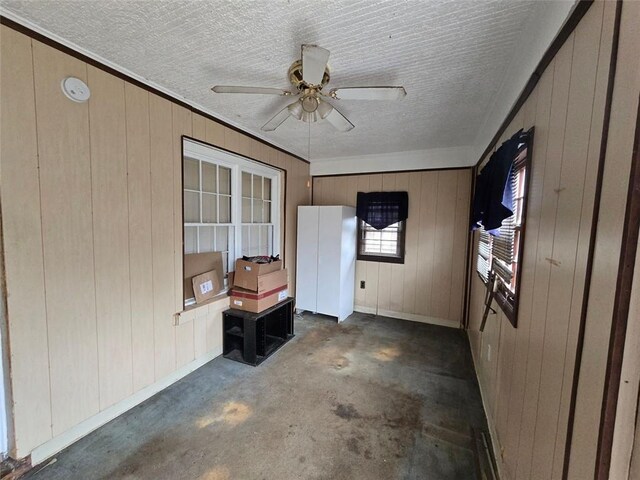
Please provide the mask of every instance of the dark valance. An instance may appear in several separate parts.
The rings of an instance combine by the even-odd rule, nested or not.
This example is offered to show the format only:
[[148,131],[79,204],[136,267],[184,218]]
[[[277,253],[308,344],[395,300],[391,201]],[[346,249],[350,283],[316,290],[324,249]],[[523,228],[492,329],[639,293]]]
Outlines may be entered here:
[[374,192],[368,193],[358,192],[357,197],[357,217],[376,229],[380,230],[408,218],[408,192]]

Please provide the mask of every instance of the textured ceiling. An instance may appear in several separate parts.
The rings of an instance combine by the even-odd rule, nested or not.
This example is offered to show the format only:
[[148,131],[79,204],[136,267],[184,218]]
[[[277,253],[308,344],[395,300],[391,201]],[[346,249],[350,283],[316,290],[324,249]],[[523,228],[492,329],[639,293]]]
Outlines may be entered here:
[[301,43],[314,43],[331,50],[330,66],[332,74],[328,87],[392,85],[404,85],[408,96],[397,102],[337,101],[333,104],[357,126],[349,133],[338,133],[326,122],[311,124],[311,159],[471,145],[506,72],[522,28],[534,12],[536,1],[376,1],[372,0],[262,1],[170,1],[166,0],[138,1],[104,0],[98,1],[3,1],[3,9],[139,75],[214,113],[307,158],[308,125],[290,118],[274,133],[259,132],[259,127],[292,99],[279,97],[213,94],[209,87],[218,84],[288,87],[287,69],[299,56]]

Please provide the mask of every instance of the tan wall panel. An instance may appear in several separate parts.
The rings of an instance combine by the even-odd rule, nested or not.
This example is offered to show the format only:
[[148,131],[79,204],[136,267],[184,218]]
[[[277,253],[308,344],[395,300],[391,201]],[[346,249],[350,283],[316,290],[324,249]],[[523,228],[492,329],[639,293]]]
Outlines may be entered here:
[[133,390],[131,311],[129,264],[129,234],[125,104],[124,81],[88,65],[88,79],[92,93],[89,110],[91,149],[91,180],[92,190],[95,277],[100,393],[100,409],[103,409],[132,394]]
[[[183,277],[183,257],[184,253],[183,240],[183,222],[182,199],[183,194],[182,171],[182,135],[192,137],[192,115],[190,111],[183,107],[173,104],[172,108],[173,140],[173,170],[174,178],[173,182],[174,188],[173,196],[174,206],[174,269],[175,285],[182,285]],[[175,327],[176,349],[176,366],[180,368],[195,359],[195,342],[194,321]],[[180,288],[175,288],[175,312],[181,312],[184,304],[183,293]]]
[[438,173],[432,174],[424,171],[421,175],[420,218],[420,224],[426,227],[419,230],[418,247],[417,283],[416,288],[417,294],[415,312],[420,315],[429,315],[432,311],[432,298],[435,262],[434,263],[435,251],[435,228],[429,228],[436,224],[437,200],[437,191]]
[[[1,57],[0,116],[3,120],[0,124],[0,168],[2,173],[0,180],[5,269],[7,281],[7,306],[12,387],[15,442],[20,448],[11,454],[20,457],[37,445],[51,438],[51,402],[49,386],[49,357],[45,298],[40,195],[33,68],[30,39],[2,25],[0,31]],[[34,405],[33,399],[39,399]]]
[[[470,170],[452,170],[362,175],[356,175],[313,178],[314,205],[355,205],[357,192],[406,190],[409,194],[409,217],[407,223],[406,256],[404,265],[364,261],[356,261],[355,305],[362,310],[384,314],[405,314],[411,318],[432,317],[458,322],[462,320],[462,306],[464,290],[464,268],[471,182]],[[361,290],[360,282],[364,280],[366,288]],[[436,239],[439,245],[440,251],[436,247]]]
[[131,317],[132,339],[133,384],[134,392],[152,384],[155,378],[154,330],[153,277],[152,254],[151,191],[149,113],[149,97],[146,91],[127,83],[125,87],[127,151],[128,167],[129,235],[129,266],[131,286]]
[[86,64],[35,41],[33,47],[40,170],[40,178],[45,281],[50,366],[53,434],[57,435],[99,411],[99,395],[95,276],[91,203],[91,176],[88,105],[71,102],[61,93],[60,80],[71,75],[87,81]]
[[581,479],[591,475],[594,467],[602,403],[616,284],[620,255],[620,251],[634,138],[640,88],[640,58],[636,49],[640,41],[640,2],[623,2],[620,35],[606,151],[600,203],[600,213],[597,226],[592,275],[585,327],[584,348],[580,368],[572,446],[572,452],[568,479]]
[[175,330],[173,323],[173,316],[176,312],[175,303],[174,237],[174,183],[172,111],[172,106],[170,102],[151,93],[149,97],[150,119],[151,171],[151,199],[153,270],[154,314],[155,372],[157,381],[176,369]]
[[[595,2],[546,70],[536,88],[503,136],[502,140],[522,126],[535,128],[525,243],[522,265],[521,292],[518,329],[514,330],[502,313],[491,317],[483,335],[477,332],[483,308],[484,286],[475,273],[475,254],[473,258],[469,334],[482,391],[489,410],[488,416],[503,478],[561,478],[578,330],[583,293],[601,136],[615,2]],[[498,353],[497,361],[487,361],[488,346]],[[587,478],[588,467],[579,478]]]

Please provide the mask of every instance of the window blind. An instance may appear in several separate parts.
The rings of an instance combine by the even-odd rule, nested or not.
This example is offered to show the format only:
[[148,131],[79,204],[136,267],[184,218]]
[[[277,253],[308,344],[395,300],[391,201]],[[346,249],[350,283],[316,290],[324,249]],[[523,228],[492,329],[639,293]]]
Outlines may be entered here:
[[523,197],[524,191],[525,161],[526,155],[523,155],[524,151],[518,156],[513,166],[510,178],[510,186],[512,193],[514,203],[513,208],[514,214],[503,221],[499,231],[499,235],[492,239],[492,250],[493,269],[497,275],[501,278],[504,284],[509,290],[513,291],[515,286],[513,282],[517,267],[516,262],[517,255],[514,249],[517,244],[521,223]]
[[479,238],[477,262],[477,271],[485,283],[488,282],[491,265],[491,248],[492,236],[482,228],[479,232]]

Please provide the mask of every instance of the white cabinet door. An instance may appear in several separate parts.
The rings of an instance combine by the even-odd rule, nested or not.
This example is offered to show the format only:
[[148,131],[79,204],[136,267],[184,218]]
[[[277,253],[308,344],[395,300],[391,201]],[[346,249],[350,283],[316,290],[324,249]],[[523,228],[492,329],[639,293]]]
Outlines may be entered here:
[[324,314],[339,317],[340,281],[341,247],[342,243],[342,207],[325,207],[320,208],[319,215],[318,270],[317,297],[317,311]]
[[299,206],[298,211],[297,252],[296,287],[296,308],[307,311],[316,312],[317,308],[318,266],[319,213],[319,207],[315,206]]

